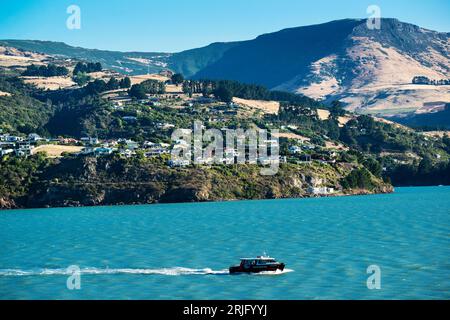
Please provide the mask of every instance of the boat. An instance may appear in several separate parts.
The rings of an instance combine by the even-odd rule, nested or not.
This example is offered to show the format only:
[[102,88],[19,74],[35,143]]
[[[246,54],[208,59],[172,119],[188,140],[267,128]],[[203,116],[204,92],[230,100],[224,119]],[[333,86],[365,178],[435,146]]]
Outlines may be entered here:
[[283,271],[285,267],[284,263],[277,262],[275,259],[268,256],[258,256],[255,258],[240,258],[240,264],[235,266],[231,266],[229,269],[230,274],[239,273],[257,273],[270,271],[274,272],[279,270]]

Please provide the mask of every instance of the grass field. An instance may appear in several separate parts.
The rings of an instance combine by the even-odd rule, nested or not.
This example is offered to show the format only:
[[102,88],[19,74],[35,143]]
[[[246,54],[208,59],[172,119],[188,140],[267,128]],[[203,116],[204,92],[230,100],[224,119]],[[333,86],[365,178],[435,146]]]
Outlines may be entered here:
[[42,145],[34,149],[32,153],[35,154],[41,152],[46,152],[48,157],[53,158],[57,158],[62,156],[62,153],[76,153],[80,152],[83,148],[84,147],[76,146],[70,146],[54,145],[48,144],[50,145]]

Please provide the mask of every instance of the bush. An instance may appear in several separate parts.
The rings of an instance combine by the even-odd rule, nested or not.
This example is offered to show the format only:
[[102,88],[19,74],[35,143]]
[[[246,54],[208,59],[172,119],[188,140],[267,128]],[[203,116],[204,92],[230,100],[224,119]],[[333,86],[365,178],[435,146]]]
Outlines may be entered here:
[[366,168],[362,168],[360,169],[356,169],[354,170],[346,177],[341,182],[344,189],[361,189],[372,190],[374,186],[372,182],[371,175],[371,174]]

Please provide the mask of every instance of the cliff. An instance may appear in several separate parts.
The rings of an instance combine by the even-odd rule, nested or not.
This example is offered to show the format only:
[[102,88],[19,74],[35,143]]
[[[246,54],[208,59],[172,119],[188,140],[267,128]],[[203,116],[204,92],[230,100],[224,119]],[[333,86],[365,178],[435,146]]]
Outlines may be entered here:
[[283,164],[275,176],[261,176],[259,167],[254,165],[225,166],[170,168],[163,164],[145,159],[126,159],[118,157],[105,157],[99,158],[79,157],[60,160],[40,171],[21,195],[16,195],[11,199],[6,198],[0,201],[0,207],[4,209],[13,208],[22,208],[84,206],[135,204],[236,200],[253,199],[266,199],[310,197],[319,195],[312,192],[313,187],[333,188],[334,192],[325,195],[340,195],[381,193],[392,192],[392,187],[374,176],[370,176],[369,187],[355,190],[342,188],[341,181],[358,166],[354,164]]

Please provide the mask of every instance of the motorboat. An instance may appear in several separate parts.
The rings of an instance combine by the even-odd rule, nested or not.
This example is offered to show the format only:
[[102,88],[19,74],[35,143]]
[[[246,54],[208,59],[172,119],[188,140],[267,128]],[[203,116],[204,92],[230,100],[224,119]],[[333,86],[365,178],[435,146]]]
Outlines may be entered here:
[[278,270],[283,271],[285,267],[284,263],[277,262],[275,259],[268,256],[258,256],[255,258],[240,258],[240,264],[235,266],[231,266],[229,269],[230,274],[237,273],[257,273],[269,271],[273,272]]

